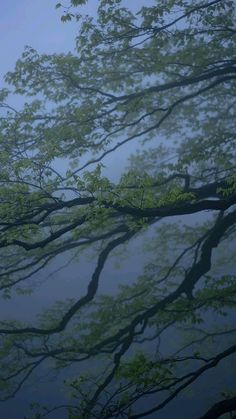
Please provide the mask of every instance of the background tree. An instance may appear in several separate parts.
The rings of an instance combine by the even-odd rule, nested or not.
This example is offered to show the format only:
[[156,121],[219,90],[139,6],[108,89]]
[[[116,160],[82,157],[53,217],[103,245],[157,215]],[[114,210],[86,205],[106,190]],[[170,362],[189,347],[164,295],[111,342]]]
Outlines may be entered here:
[[[1,169],[0,187],[1,191],[1,290],[4,298],[27,292],[35,277],[60,254],[81,255],[90,248],[97,256],[97,261],[85,294],[56,304],[43,313],[36,323],[24,324],[18,321],[2,321],[0,326],[1,342],[1,384],[3,400],[14,396],[40,365],[62,370],[87,361],[98,360],[100,366],[86,374],[77,373],[67,384],[76,400],[68,409],[68,418],[136,418],[156,414],[199,378],[226,358],[236,356],[235,329],[231,313],[235,306],[235,271],[232,263],[236,221],[235,104],[236,57],[232,54],[235,47],[235,3],[230,0],[199,1],[159,0],[142,6],[138,12],[125,7],[120,0],[100,0],[95,19],[72,12],[67,20],[76,17],[80,26],[75,54],[41,55],[28,46],[6,79],[14,92],[28,99],[21,109],[16,109],[7,102],[8,90],[2,88],[0,129]],[[146,253],[146,265],[140,276],[124,285],[113,295],[98,295],[99,280],[105,264],[117,248],[131,247],[137,237],[143,240]],[[140,149],[130,157],[130,165],[116,182],[105,176],[104,162],[111,153],[121,153],[122,147],[132,142]],[[211,407],[203,418],[217,417],[236,408],[235,398],[232,394]],[[175,340],[167,348],[166,337],[173,335]],[[73,1],[71,6],[83,3]],[[146,407],[139,403],[145,399]]]

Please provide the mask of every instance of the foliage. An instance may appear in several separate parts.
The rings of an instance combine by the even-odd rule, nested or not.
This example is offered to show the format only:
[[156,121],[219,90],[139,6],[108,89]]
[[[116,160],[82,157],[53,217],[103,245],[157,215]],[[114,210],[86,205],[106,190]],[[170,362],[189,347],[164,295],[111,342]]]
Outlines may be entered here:
[[[135,418],[154,415],[187,389],[192,389],[199,378],[229,357],[236,356],[235,327],[230,323],[235,305],[235,271],[232,265],[236,226],[235,99],[236,59],[233,55],[235,48],[235,1],[228,0],[194,1],[172,0],[144,2],[140,9],[128,7],[120,0],[100,0],[95,18],[80,13],[80,8],[86,1],[71,1],[62,18],[64,22],[75,18],[79,25],[75,54],[39,55],[32,47],[27,47],[13,70],[5,76],[10,89],[1,89],[0,143],[1,159],[0,187],[1,253],[0,291],[6,299],[30,292],[38,274],[46,278],[45,268],[52,265],[58,256],[75,257],[80,261],[89,253],[94,269],[84,294],[57,302],[30,323],[3,320],[0,325],[1,343],[1,368],[0,383],[3,401],[14,396],[42,364],[57,372],[73,368],[73,375],[67,384],[74,403],[66,405],[69,418]],[[120,272],[121,284],[113,293],[105,295],[99,292],[100,278],[106,263],[118,249],[132,253],[135,239],[141,248],[140,257],[144,266],[135,279],[129,278],[126,272]],[[132,150],[128,166],[115,181],[109,178],[109,155],[125,156],[128,144]],[[235,397],[227,398],[211,408],[224,413],[236,410]],[[20,109],[13,108],[11,94],[21,95],[25,102]],[[83,364],[91,366],[86,374],[80,372]],[[145,408],[139,406],[142,400],[148,401]],[[212,417],[210,409],[203,418]],[[46,414],[37,412],[38,418]]]

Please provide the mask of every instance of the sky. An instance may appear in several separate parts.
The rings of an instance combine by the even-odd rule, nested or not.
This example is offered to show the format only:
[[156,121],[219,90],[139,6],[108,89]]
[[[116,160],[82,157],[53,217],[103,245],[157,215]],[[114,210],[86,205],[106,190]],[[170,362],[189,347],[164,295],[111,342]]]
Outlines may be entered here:
[[[55,9],[57,0],[9,0],[6,2],[2,2],[0,13],[0,80],[2,84],[4,74],[8,71],[13,69],[15,63],[23,51],[25,45],[29,45],[36,49],[39,53],[50,53],[73,52],[75,44],[74,41],[75,37],[78,32],[78,24],[73,21],[65,23],[61,22],[60,18],[62,14],[63,8]],[[83,6],[82,10],[90,15],[95,14],[97,0],[91,0],[87,5]],[[136,8],[141,5],[150,3],[150,0],[135,0],[134,4]],[[131,4],[130,0],[123,3]]]
[[[74,42],[75,36],[78,32],[78,24],[73,21],[65,23],[61,22],[60,18],[64,8],[54,9],[58,0],[9,0],[6,2],[2,2],[0,12],[0,79],[1,83],[6,72],[13,69],[15,63],[23,51],[25,45],[29,45],[36,49],[39,53],[50,53],[73,52],[75,44]],[[97,0],[91,0],[87,5],[83,6],[82,10],[89,15],[95,15]],[[132,5],[137,9],[140,5],[152,3],[152,0],[135,0]],[[126,0],[123,4],[128,4],[130,8],[132,2]],[[65,0],[64,2],[65,6],[69,1]]]
[[0,67],[1,83],[5,72],[13,69],[16,61],[20,56],[24,49],[24,45],[30,45],[41,53],[68,52],[69,50],[73,52],[74,48],[74,39],[77,32],[77,24],[73,22],[63,24],[60,19],[61,14],[61,10],[55,10],[56,1],[52,0],[23,0],[19,1],[13,0],[9,0],[1,7],[0,20],[0,52],[1,56]]

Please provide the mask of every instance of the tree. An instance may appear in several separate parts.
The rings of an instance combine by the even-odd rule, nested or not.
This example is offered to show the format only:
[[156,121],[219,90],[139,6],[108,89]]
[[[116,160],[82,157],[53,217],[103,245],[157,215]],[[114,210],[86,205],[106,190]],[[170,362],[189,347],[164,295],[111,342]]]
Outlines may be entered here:
[[[1,342],[1,387],[4,400],[14,396],[37,368],[50,361],[48,368],[63,370],[74,364],[75,375],[67,384],[76,402],[67,406],[69,418],[137,418],[156,415],[182,392],[191,388],[198,379],[226,359],[235,357],[235,327],[231,318],[235,305],[235,271],[232,263],[236,221],[235,102],[236,58],[232,55],[235,45],[235,2],[230,0],[197,1],[159,0],[134,11],[123,5],[122,0],[100,0],[95,18],[74,13],[69,17],[78,19],[80,27],[75,54],[41,55],[29,46],[6,77],[12,92],[27,98],[21,109],[16,109],[6,100],[10,90],[2,88],[0,141],[1,153],[1,289],[3,298],[14,298],[14,294],[30,292],[33,278],[62,253],[80,257],[89,252],[97,255],[96,265],[84,295],[57,303],[41,315],[37,322],[27,324],[17,321],[2,321],[0,326]],[[112,295],[100,295],[99,280],[106,262],[117,249],[128,252],[136,237],[143,242],[146,253],[144,269],[136,279],[122,286]],[[128,167],[117,181],[111,181],[104,171],[104,162],[111,153],[121,153],[122,147],[131,143],[140,149],[130,157]],[[234,394],[218,395],[202,413],[204,418],[216,417],[236,409]],[[99,366],[81,375],[78,365],[99,360]],[[165,336],[174,336],[175,341],[167,349]],[[84,3],[72,1],[72,7]],[[145,407],[140,404],[143,400],[148,401]]]

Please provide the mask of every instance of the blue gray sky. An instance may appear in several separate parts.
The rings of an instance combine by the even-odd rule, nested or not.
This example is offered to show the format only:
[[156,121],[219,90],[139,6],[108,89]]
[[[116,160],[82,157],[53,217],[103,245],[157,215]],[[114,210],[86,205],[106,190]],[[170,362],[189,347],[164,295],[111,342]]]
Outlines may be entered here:
[[8,2],[4,2],[4,7],[2,3],[0,18],[0,57],[1,55],[0,67],[1,85],[4,74],[8,71],[13,69],[16,61],[20,56],[24,49],[24,45],[30,45],[42,53],[66,52],[69,50],[73,51],[74,47],[74,40],[78,26],[75,22],[65,23],[61,22],[60,17],[62,12],[61,9],[55,10],[56,0],[23,0],[19,1],[13,0],[8,0]]
[[[6,72],[13,69],[15,63],[23,51],[25,45],[29,45],[36,49],[39,53],[56,53],[74,51],[74,42],[75,36],[78,31],[78,24],[73,21],[65,23],[61,22],[60,18],[64,8],[55,9],[57,0],[9,0],[1,4],[0,15],[0,83],[2,84],[3,77]],[[92,16],[96,10],[97,0],[87,2],[89,3],[82,8],[82,10]],[[135,9],[142,5],[146,5],[153,1],[147,0],[135,0],[131,7],[135,5]],[[130,6],[131,1],[124,1]],[[63,4],[69,3],[65,0]]]

